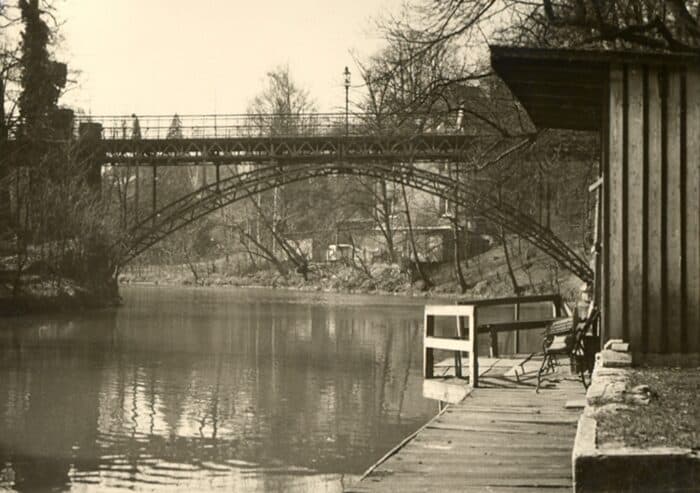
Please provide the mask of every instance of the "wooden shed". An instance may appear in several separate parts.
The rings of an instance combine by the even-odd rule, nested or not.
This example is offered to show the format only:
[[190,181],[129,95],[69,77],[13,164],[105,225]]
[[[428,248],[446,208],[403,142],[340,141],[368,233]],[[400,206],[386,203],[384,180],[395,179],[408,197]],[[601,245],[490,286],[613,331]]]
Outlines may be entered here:
[[601,135],[602,211],[601,254],[596,266],[596,288],[603,315],[601,339],[621,338],[630,342],[636,359],[660,362],[672,360],[698,365],[700,342],[700,57],[686,55],[520,48],[491,46],[492,66],[520,101],[538,127],[599,131]]

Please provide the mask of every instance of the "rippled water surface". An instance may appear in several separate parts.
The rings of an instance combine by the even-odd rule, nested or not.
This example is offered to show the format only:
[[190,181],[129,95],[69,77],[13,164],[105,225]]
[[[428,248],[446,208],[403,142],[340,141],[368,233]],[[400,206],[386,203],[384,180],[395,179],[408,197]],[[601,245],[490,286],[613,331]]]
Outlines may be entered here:
[[271,292],[266,290],[218,290],[143,287],[124,289],[125,307],[76,317],[0,318],[0,489],[23,491],[141,490],[232,491],[339,491],[399,441],[436,412],[436,404],[421,397],[421,303],[392,298]]

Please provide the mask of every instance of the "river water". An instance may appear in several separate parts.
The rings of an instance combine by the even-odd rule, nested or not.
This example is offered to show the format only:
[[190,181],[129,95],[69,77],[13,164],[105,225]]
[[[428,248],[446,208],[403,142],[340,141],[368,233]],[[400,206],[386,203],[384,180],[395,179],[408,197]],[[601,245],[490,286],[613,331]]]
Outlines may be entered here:
[[423,425],[436,411],[437,403],[421,398],[422,299],[280,292],[258,289],[205,289],[132,287],[123,289],[124,307],[77,316],[0,318],[0,490],[33,491],[98,490],[175,491],[339,491],[408,434]]

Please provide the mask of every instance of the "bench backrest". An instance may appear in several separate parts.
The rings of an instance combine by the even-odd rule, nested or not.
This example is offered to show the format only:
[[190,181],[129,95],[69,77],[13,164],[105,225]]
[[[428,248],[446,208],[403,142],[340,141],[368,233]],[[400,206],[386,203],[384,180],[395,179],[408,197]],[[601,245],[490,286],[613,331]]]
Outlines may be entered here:
[[549,326],[546,331],[547,335],[561,335],[575,332],[574,331],[575,325],[576,322],[573,317],[567,317],[554,320]]

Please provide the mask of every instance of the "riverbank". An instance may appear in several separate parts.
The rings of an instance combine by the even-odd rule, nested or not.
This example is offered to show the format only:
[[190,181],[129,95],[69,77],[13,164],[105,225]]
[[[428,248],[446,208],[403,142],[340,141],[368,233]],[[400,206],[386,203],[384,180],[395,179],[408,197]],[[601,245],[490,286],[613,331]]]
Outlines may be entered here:
[[[296,272],[283,276],[275,269],[262,269],[243,274],[224,258],[188,265],[129,266],[118,278],[121,285],[140,284],[179,286],[236,287],[255,287],[307,291],[361,294],[379,294],[424,297],[446,297],[483,298],[510,296],[516,291],[514,283],[521,294],[559,293],[567,300],[575,299],[581,286],[581,281],[569,272],[559,268],[556,262],[538,250],[512,241],[509,248],[511,264],[509,269],[503,247],[495,247],[463,263],[462,268],[467,286],[466,291],[462,292],[452,263],[425,265],[424,269],[432,285],[428,290],[424,281],[412,279],[410,273],[396,264],[379,263],[359,266],[343,262],[313,264],[306,280]],[[119,305],[121,301],[114,289],[102,290],[110,294],[97,293],[69,279],[29,272],[23,275],[17,293],[9,279],[0,284],[0,315],[64,311],[77,311]]]
[[241,275],[224,258],[190,265],[133,266],[120,275],[120,284],[192,285],[214,287],[260,287],[306,291],[357,293],[397,294],[411,296],[461,296],[471,298],[482,298],[504,296],[512,296],[514,291],[513,278],[522,294],[560,293],[565,299],[575,299],[581,286],[581,281],[569,272],[559,268],[555,261],[531,247],[518,248],[517,244],[509,248],[513,272],[511,277],[503,247],[497,246],[463,264],[463,271],[467,286],[467,291],[462,294],[453,263],[429,265],[424,268],[433,286],[427,290],[422,280],[412,280],[409,274],[397,264],[374,264],[366,266],[350,265],[342,262],[313,264],[306,281],[300,274],[282,275],[274,269],[265,269]]
[[0,283],[0,316],[9,316],[40,313],[63,312],[69,312],[117,306],[122,302],[118,295],[106,297],[103,293],[96,293],[72,280],[64,278],[49,278],[35,274],[23,274],[20,278],[18,288],[14,289],[14,281]]

